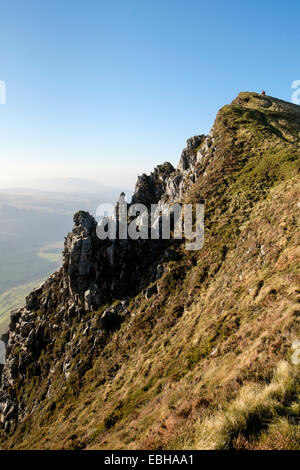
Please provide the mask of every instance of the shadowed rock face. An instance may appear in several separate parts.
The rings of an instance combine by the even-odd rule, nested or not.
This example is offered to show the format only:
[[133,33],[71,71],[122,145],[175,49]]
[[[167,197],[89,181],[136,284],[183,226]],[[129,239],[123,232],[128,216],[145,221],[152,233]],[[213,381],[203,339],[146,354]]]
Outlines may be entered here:
[[4,366],[5,360],[5,356],[6,350],[5,343],[2,341],[0,341],[0,379],[1,381],[2,371]]
[[[62,324],[70,326],[75,318],[80,322],[86,313],[96,310],[114,299],[119,299],[124,303],[128,297],[144,289],[149,281],[156,278],[156,260],[162,257],[168,259],[168,253],[163,254],[167,244],[165,240],[100,240],[96,234],[97,222],[88,212],[80,211],[74,215],[74,226],[72,232],[67,235],[64,246],[62,267],[57,271],[39,288],[30,293],[26,300],[26,307],[12,311],[7,344],[7,359],[0,392],[0,410],[2,414],[2,421],[6,432],[10,431],[16,422],[23,420],[28,411],[17,399],[12,387],[17,379],[25,380],[26,369],[29,364],[33,365],[33,374],[41,374],[37,360],[44,348],[50,347],[55,333],[60,329]],[[132,202],[143,204],[150,208],[151,204],[157,204],[166,193],[166,181],[169,188],[173,185],[174,169],[169,162],[158,166],[150,176],[142,175],[138,180]],[[120,306],[107,308],[103,313],[98,326],[100,330],[111,330],[119,327],[126,315],[126,309]],[[12,352],[17,345],[23,350],[17,358]],[[68,376],[68,360],[64,369],[65,377]],[[151,273],[149,276],[149,268],[154,262]]]
[[[25,306],[12,312],[9,333],[2,338],[7,346],[5,367],[2,372],[0,364],[0,409],[2,426],[7,434],[11,432],[53,394],[54,370],[60,366],[61,383],[66,387],[66,381],[75,373],[79,384],[86,371],[93,366],[94,354],[101,354],[105,345],[111,340],[110,333],[119,329],[123,323],[131,330],[130,318],[135,316],[133,305],[139,293],[151,304],[160,303],[160,278],[186,254],[176,251],[176,242],[160,240],[99,240],[96,233],[97,222],[88,212],[79,211],[74,216],[74,227],[65,240],[62,267],[46,280],[43,285],[29,294]],[[176,170],[167,162],[159,166],[149,175],[139,176],[131,204],[142,203],[148,208],[153,204],[158,204],[162,209],[168,204],[183,202],[187,199],[208,201],[220,193],[220,197],[225,195],[229,179],[227,175],[244,166],[251,152],[248,135],[250,131],[246,124],[261,123],[285,146],[287,142],[294,148],[299,149],[299,107],[272,98],[242,92],[231,105],[221,110],[209,135],[199,135],[189,138]],[[42,392],[36,391],[30,400],[23,391],[31,379],[38,384],[42,382],[48,384]],[[74,367],[74,361],[86,340],[88,357],[85,362],[81,358]],[[198,276],[200,285],[206,278],[208,267]],[[192,301],[193,289],[185,293],[187,304]],[[184,310],[184,306],[173,310],[179,318]],[[257,145],[264,151],[264,139],[259,137]],[[76,328],[83,323],[84,327],[81,335],[76,334]],[[184,276],[180,271],[175,283],[179,284]],[[218,213],[220,218],[227,208],[220,207]],[[226,258],[226,246],[222,252],[221,262]],[[169,297],[164,303],[172,305],[172,296]],[[220,269],[218,263],[211,263],[216,271]],[[189,265],[198,265],[193,258]],[[238,206],[231,209],[233,214],[238,210]]]
[[132,198],[132,203],[134,204],[138,203],[143,204],[150,210],[151,204],[157,204],[165,193],[166,189],[166,183],[172,176],[174,172],[174,168],[169,162],[165,162],[165,163],[156,167],[153,172],[149,175],[144,174],[138,177],[138,180],[135,188],[135,192]]

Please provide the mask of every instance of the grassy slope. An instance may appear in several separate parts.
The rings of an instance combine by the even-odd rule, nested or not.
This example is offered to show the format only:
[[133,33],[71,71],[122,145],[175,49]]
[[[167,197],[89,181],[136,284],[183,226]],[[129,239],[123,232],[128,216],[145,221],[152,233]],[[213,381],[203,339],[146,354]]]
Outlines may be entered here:
[[[300,120],[299,107],[274,100],[269,107],[268,100],[254,94],[241,94],[239,100],[219,112],[215,125],[218,136],[214,156],[206,163],[199,179],[189,195],[188,201],[205,200],[206,227],[204,248],[198,253],[187,253],[179,246],[173,248],[174,260],[165,264],[166,272],[159,282],[159,294],[147,301],[141,294],[131,301],[131,316],[92,359],[89,354],[91,346],[89,337],[82,337],[83,324],[74,324],[72,333],[82,338],[80,351],[73,361],[72,372],[65,388],[61,388],[61,368],[59,356],[68,335],[67,331],[61,332],[52,351],[45,351],[40,361],[42,368],[56,356],[56,371],[52,378],[52,395],[40,404],[40,398],[45,395],[48,379],[33,378],[20,393],[26,394],[28,404],[37,404],[37,409],[2,446],[8,447],[31,448],[148,448],[299,448],[299,369],[290,362],[292,341],[300,336],[299,321],[299,281],[300,277],[299,222],[299,152]],[[96,333],[100,311],[90,315]]]

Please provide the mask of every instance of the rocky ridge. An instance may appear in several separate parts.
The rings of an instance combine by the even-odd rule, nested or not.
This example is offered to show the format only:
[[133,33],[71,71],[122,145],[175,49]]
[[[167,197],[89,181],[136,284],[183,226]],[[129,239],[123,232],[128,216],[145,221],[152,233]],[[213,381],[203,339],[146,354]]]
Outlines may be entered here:
[[[0,401],[1,419],[6,431],[10,431],[17,422],[22,422],[28,412],[23,405],[10,390],[16,380],[25,380],[27,366],[36,363],[42,350],[55,340],[52,333],[68,327],[74,318],[82,321],[86,312],[93,312],[116,297],[121,300],[117,307],[108,306],[103,313],[98,324],[100,329],[110,330],[118,327],[128,313],[126,309],[127,300],[130,295],[144,289],[146,299],[156,292],[156,288],[146,288],[150,278],[142,275],[154,263],[150,281],[156,281],[163,273],[162,265],[157,261],[160,257],[164,260],[169,259],[165,241],[161,240],[148,242],[144,240],[133,241],[127,240],[102,241],[97,238],[96,230],[97,222],[88,212],[79,211],[75,214],[73,231],[67,235],[64,246],[62,267],[49,277],[45,283],[29,294],[24,307],[12,311],[9,332],[2,337],[7,347],[7,359],[1,382]],[[168,162],[158,166],[150,175],[140,175],[130,204],[144,204],[147,208],[156,203],[161,209],[173,203],[182,202],[190,187],[197,179],[199,166],[206,157],[206,163],[213,152],[213,132],[208,136],[201,135],[188,138],[186,147],[182,152],[177,170]],[[63,369],[66,380],[71,359],[66,359]],[[18,356],[10,354],[16,345],[21,352]],[[70,351],[75,347],[71,339],[67,346]],[[46,319],[55,311],[54,321]],[[84,335],[91,328],[88,323]]]
[[[66,236],[62,267],[48,278],[46,282],[27,297],[25,307],[12,311],[9,331],[3,338],[6,344],[6,363],[2,373],[0,391],[0,408],[2,425],[6,435],[13,433],[41,408],[42,403],[53,403],[57,392],[58,379],[65,394],[70,386],[74,392],[82,384],[85,376],[111,340],[113,334],[124,324],[129,334],[143,298],[151,308],[165,309],[161,299],[165,298],[167,289],[164,283],[175,265],[176,271],[176,286],[184,277],[179,266],[182,255],[175,242],[161,240],[154,241],[144,240],[99,240],[96,233],[97,222],[89,213],[80,211],[75,214],[73,231]],[[245,204],[241,194],[237,199],[234,191],[229,207],[226,189],[234,172],[244,168],[251,153],[249,142],[257,147],[260,156],[264,150],[264,142],[279,142],[299,150],[299,107],[275,99],[254,94],[242,94],[229,106],[221,110],[211,131],[208,136],[198,135],[187,140],[187,146],[182,152],[177,169],[167,162],[159,166],[149,175],[139,176],[131,203],[140,203],[146,205],[157,204],[163,209],[170,204],[187,201],[206,201],[208,216],[208,230],[213,231],[213,219],[209,202],[216,207],[215,198],[224,199],[224,206],[217,207],[216,218],[221,219],[228,209],[232,220],[240,205],[244,204],[245,218],[250,213],[253,202]],[[205,283],[210,269],[215,277],[227,255],[228,247],[222,243],[220,257],[209,261],[208,267],[202,267],[198,283]],[[194,287],[189,286],[181,304],[171,314],[179,318],[194,300]],[[200,264],[193,256],[188,262],[187,271]],[[257,192],[259,198],[265,192],[265,188],[256,188],[254,184],[248,191]],[[260,260],[265,257],[264,248],[260,247]],[[258,127],[252,136],[253,121]],[[265,132],[269,140],[260,137],[260,133]],[[23,391],[24,384],[28,384],[27,395]],[[118,371],[111,371],[108,375],[113,377]],[[268,179],[273,177],[269,169]],[[86,357],[80,356],[83,349]]]

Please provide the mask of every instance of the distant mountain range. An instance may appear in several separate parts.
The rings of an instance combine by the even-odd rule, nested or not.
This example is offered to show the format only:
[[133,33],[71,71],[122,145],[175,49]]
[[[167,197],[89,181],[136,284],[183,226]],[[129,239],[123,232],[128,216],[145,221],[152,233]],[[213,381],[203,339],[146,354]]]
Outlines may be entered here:
[[100,185],[95,181],[84,179],[70,178],[62,179],[58,178],[56,179],[48,179],[32,182],[32,186],[28,187],[17,186],[8,188],[0,186],[0,204],[8,204],[17,208],[28,210],[28,209],[63,214],[73,214],[77,209],[86,210],[95,213],[98,205],[102,203],[114,203],[122,190],[129,196],[132,192],[127,188],[111,187]]

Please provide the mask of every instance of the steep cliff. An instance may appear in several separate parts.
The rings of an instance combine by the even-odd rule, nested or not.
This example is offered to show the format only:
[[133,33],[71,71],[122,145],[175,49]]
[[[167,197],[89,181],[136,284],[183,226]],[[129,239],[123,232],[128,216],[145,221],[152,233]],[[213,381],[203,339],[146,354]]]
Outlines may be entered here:
[[188,252],[181,240],[100,240],[96,233],[96,222],[92,216],[82,211],[75,214],[73,231],[66,237],[62,265],[44,284],[29,295],[23,308],[13,311],[8,334],[4,336],[7,357],[1,380],[0,405],[2,428],[1,448],[273,448],[296,448],[299,440],[299,407],[297,403],[299,368],[290,361],[292,342],[299,337],[299,260],[299,171],[300,107],[277,99],[252,93],[241,93],[234,101],[220,110],[209,136],[198,135],[189,139],[176,170],[168,162],[158,166],[152,174],[139,177],[131,203],[158,204],[162,209],[171,202],[205,203],[205,243],[201,250]]

